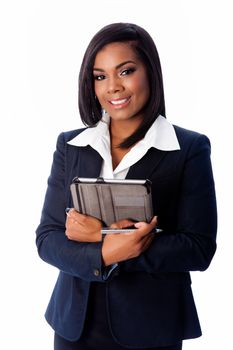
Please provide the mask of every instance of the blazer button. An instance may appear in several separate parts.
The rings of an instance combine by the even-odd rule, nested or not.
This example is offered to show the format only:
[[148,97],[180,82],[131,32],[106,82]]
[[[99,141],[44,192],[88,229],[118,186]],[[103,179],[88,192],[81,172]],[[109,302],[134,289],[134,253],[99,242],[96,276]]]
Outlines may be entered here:
[[100,270],[98,269],[94,269],[93,272],[96,277],[100,276]]

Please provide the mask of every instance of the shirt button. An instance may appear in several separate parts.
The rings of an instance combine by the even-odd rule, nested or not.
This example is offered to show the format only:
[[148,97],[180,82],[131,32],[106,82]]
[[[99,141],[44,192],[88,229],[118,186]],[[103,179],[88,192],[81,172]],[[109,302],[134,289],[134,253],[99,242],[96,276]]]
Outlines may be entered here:
[[96,277],[100,276],[100,270],[98,269],[94,269],[93,272]]

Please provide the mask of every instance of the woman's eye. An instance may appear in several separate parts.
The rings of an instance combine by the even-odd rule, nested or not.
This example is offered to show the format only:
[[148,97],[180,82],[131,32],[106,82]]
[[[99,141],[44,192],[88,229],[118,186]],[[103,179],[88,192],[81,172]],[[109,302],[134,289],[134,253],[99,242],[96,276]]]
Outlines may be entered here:
[[135,70],[135,68],[127,68],[129,69],[124,69],[121,73],[121,75],[125,76],[123,75],[128,75],[134,72]]
[[106,78],[105,77],[104,75],[103,75],[94,75],[94,80],[100,81]]

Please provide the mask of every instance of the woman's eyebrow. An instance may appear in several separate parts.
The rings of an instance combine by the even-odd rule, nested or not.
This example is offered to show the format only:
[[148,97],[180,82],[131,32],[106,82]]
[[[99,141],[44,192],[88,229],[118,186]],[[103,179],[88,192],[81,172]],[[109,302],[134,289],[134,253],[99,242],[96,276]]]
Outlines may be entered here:
[[[118,69],[126,64],[131,63],[135,64],[137,63],[131,60],[126,60],[128,61],[125,61],[117,65],[115,68]],[[95,68],[94,66],[93,70],[96,71],[104,72],[104,69],[99,68]]]

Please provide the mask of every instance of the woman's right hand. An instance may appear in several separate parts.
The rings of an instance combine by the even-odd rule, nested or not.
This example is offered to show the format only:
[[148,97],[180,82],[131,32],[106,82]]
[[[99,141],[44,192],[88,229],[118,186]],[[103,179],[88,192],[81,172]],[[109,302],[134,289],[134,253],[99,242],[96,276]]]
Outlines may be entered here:
[[[138,256],[144,252],[150,245],[154,238],[154,234],[151,234],[151,231],[156,227],[157,223],[157,217],[154,217],[150,223],[142,222],[134,223],[135,231],[131,232],[112,234],[107,234],[104,239],[102,247],[102,258],[105,266],[107,266],[118,262],[127,260]],[[111,225],[111,228],[126,228],[133,224],[133,223],[128,220],[122,220],[118,222]]]
[[96,242],[101,241],[101,236],[102,222],[96,218],[91,216],[82,214],[78,212],[73,208],[71,208],[67,214],[66,225],[66,229],[65,233],[68,239],[81,242]]

